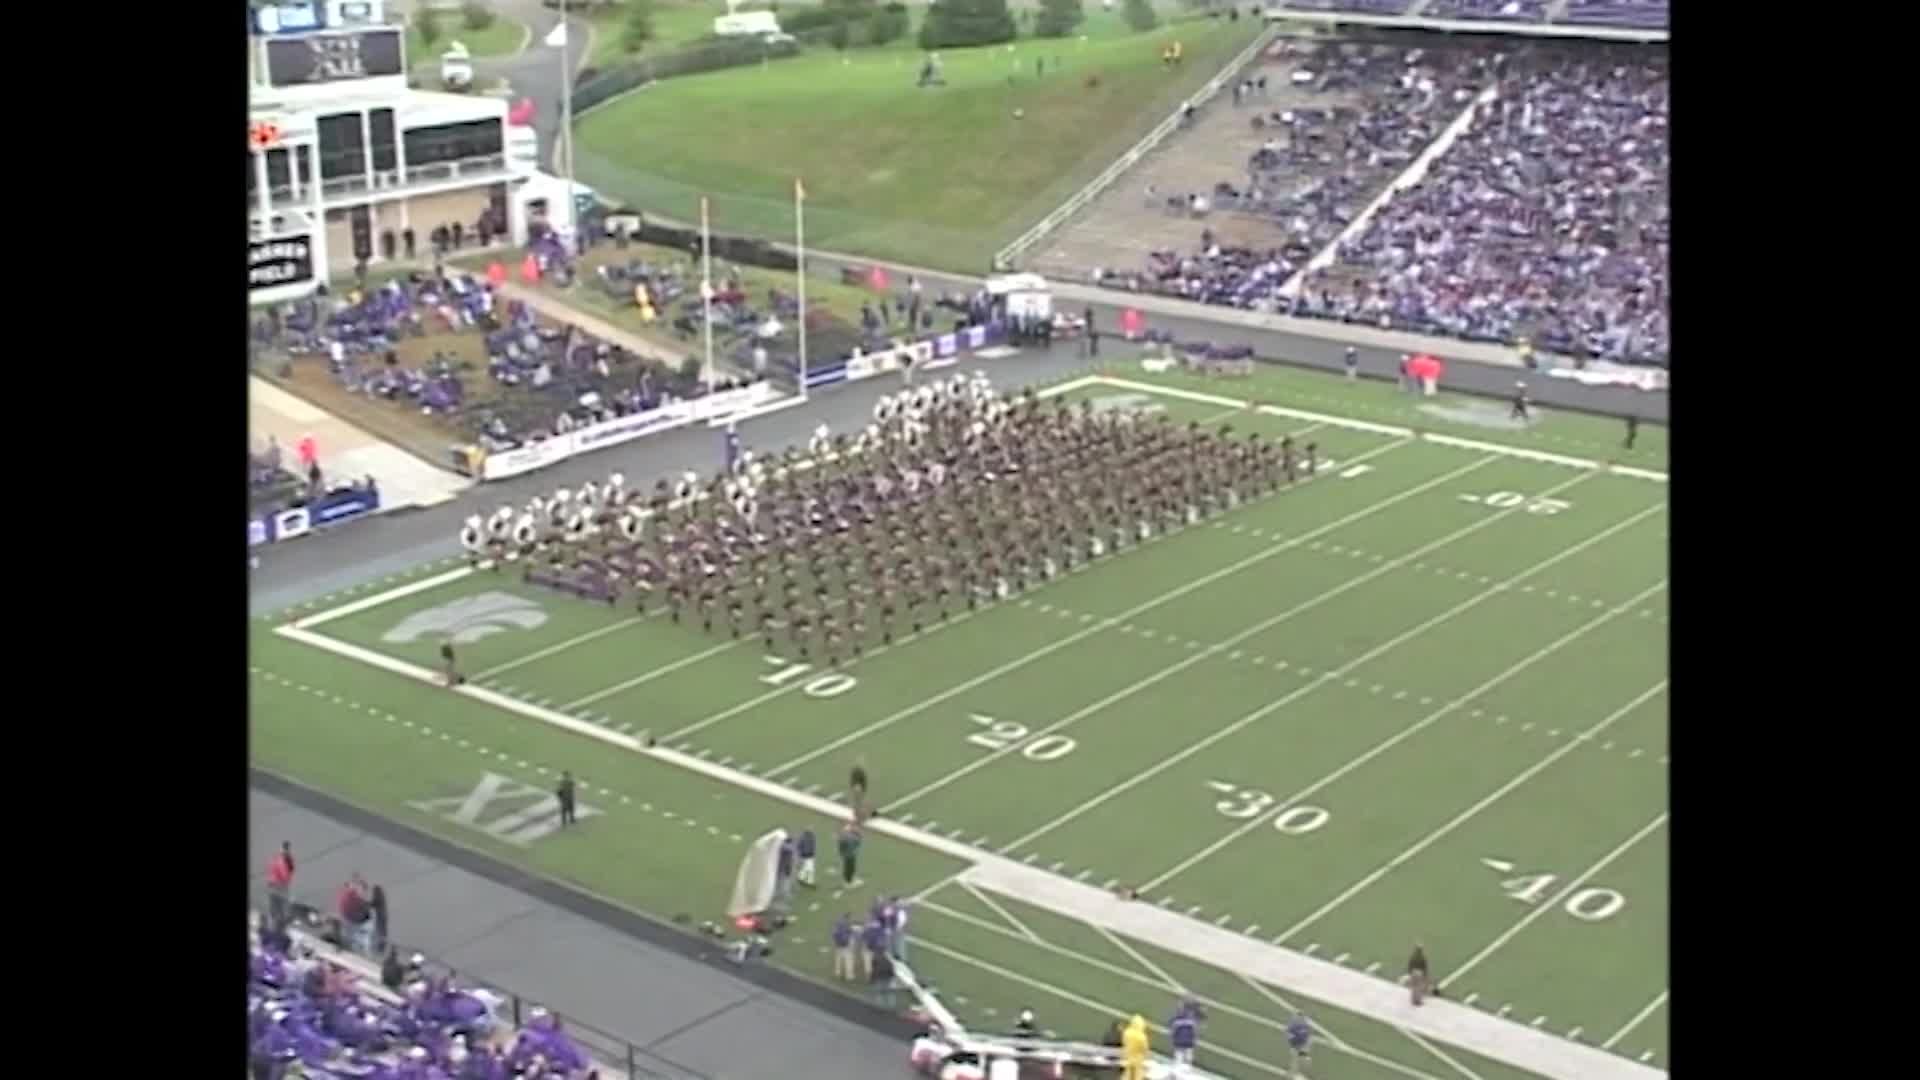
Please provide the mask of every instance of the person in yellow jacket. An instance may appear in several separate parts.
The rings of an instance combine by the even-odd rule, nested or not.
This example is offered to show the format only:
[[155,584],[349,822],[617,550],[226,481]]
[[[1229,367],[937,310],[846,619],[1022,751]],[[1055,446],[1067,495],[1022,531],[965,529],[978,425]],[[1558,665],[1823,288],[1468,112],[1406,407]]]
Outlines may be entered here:
[[1122,1038],[1123,1060],[1123,1080],[1144,1080],[1146,1073],[1146,1064],[1149,1051],[1149,1038],[1144,1017],[1136,1014],[1124,1030]]

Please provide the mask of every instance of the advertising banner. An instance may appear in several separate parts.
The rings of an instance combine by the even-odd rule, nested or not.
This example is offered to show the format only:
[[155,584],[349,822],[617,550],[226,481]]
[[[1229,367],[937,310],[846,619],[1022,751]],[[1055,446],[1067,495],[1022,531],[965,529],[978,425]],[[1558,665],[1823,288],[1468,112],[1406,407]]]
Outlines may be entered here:
[[687,402],[673,402],[642,413],[613,419],[572,432],[574,454],[619,444],[688,423],[692,417],[692,410]]
[[955,332],[938,335],[934,340],[935,355],[939,357],[946,357],[955,355],[959,347],[959,337]]
[[260,546],[269,543],[272,539],[270,522],[265,518],[249,520],[248,525],[248,547]]
[[253,241],[249,243],[249,290],[258,290],[308,282],[315,278],[311,240],[308,235],[293,235],[270,240]]
[[547,466],[571,456],[574,439],[569,435],[552,437],[537,443],[531,443],[509,451],[489,453],[482,463],[482,477],[489,482],[523,474]]
[[310,530],[310,518],[306,508],[297,508],[274,515],[272,534],[275,542],[304,535]]
[[357,488],[332,493],[309,504],[307,509],[311,526],[317,528],[322,526],[335,524],[374,512],[380,505],[378,490],[371,488]]

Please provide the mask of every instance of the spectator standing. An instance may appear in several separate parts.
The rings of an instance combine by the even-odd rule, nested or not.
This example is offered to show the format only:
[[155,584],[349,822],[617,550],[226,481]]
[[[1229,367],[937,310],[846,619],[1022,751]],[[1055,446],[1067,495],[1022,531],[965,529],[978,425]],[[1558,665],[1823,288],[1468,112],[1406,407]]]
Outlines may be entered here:
[[1638,415],[1630,414],[1625,419],[1626,430],[1623,448],[1630,451],[1634,448],[1639,425]]
[[843,913],[834,924],[831,934],[834,957],[834,978],[851,982],[856,978],[855,957],[856,945],[854,927],[850,913]]
[[890,951],[895,960],[902,963],[907,962],[907,938],[908,908],[905,898],[895,897],[888,906]]
[[1356,347],[1348,346],[1344,353],[1344,363],[1347,381],[1352,382],[1357,380],[1358,358]]
[[802,829],[796,842],[796,853],[798,860],[796,877],[799,884],[811,889],[816,887],[816,838],[812,829]]
[[458,685],[461,680],[457,668],[457,663],[452,642],[449,640],[442,643],[440,650],[444,669],[445,684],[450,687]]
[[270,860],[267,875],[270,923],[275,930],[282,929],[290,918],[290,892],[295,870],[295,862],[289,842],[283,841],[281,848]]
[[399,991],[404,983],[406,971],[395,946],[388,945],[381,969],[381,984],[390,990]]
[[343,883],[337,895],[337,914],[340,924],[340,945],[350,950],[361,950],[363,936],[369,928],[370,914],[366,897],[361,893],[357,875]]
[[1422,1005],[1428,991],[1429,967],[1423,945],[1417,942],[1408,963],[1407,972],[1412,1004],[1416,1006]]
[[388,948],[388,905],[384,887],[378,884],[373,884],[369,901],[372,918],[372,937],[370,953],[375,955]]
[[793,879],[796,869],[796,842],[790,834],[782,839],[777,856],[776,879],[776,901],[783,907],[790,904],[793,885]]
[[887,955],[888,947],[888,935],[885,923],[878,913],[871,913],[863,929],[862,940],[862,975],[867,981],[872,981],[879,960]]
[[564,770],[556,789],[556,796],[559,807],[561,828],[565,828],[576,822],[575,809],[576,804],[575,783],[569,771]]
[[850,821],[842,827],[838,835],[838,849],[842,863],[843,885],[849,888],[858,886],[860,882],[857,876],[857,862],[862,841],[858,823]]
[[1409,354],[1403,354],[1398,365],[1398,388],[1403,392],[1411,391],[1413,382],[1409,368],[1410,358]]

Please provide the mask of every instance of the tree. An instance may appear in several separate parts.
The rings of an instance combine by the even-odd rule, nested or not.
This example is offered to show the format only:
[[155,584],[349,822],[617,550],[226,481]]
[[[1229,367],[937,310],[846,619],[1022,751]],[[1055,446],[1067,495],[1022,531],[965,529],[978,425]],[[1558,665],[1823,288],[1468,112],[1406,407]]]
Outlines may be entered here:
[[1123,15],[1130,26],[1141,33],[1153,29],[1159,24],[1159,20],[1149,0],[1125,0]]
[[1012,41],[1016,35],[1015,23],[1005,0],[941,0],[928,9],[919,34],[919,45],[926,50],[1002,43]]
[[477,32],[489,28],[494,22],[496,17],[492,10],[478,0],[467,0],[462,7],[462,22],[466,29]]
[[1059,38],[1068,36],[1084,20],[1084,12],[1081,0],[1040,0],[1040,13],[1035,26],[1035,33],[1040,37]]
[[440,38],[440,29],[436,12],[430,7],[423,5],[417,11],[414,18],[415,30],[423,44],[430,46]]
[[654,0],[626,0],[626,14],[621,33],[621,46],[627,53],[636,53],[655,38],[654,15]]

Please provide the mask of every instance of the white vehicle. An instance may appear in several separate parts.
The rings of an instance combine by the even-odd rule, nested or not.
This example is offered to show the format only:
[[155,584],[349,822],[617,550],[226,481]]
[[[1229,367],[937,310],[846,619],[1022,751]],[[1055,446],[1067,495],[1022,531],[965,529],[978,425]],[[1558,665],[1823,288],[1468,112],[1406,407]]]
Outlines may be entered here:
[[440,77],[443,87],[451,91],[464,92],[472,87],[474,73],[469,52],[466,46],[458,41],[453,41],[442,55],[440,62]]
[[992,276],[986,279],[985,286],[989,295],[1003,302],[1008,316],[1044,319],[1052,319],[1053,309],[1050,287],[1044,276],[1031,273],[1016,273]]

